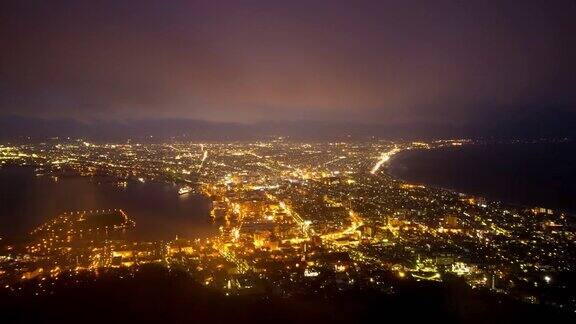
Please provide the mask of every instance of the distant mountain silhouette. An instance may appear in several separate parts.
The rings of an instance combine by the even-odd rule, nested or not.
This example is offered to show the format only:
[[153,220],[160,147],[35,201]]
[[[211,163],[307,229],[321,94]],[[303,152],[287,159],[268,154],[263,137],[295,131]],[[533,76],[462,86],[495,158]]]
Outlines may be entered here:
[[215,122],[191,119],[139,119],[115,121],[94,120],[90,121],[79,121],[72,119],[47,119],[18,116],[0,116],[0,140],[39,140],[56,137],[85,138],[95,140],[107,141],[132,139],[153,141],[174,139],[179,140],[228,140],[226,141],[264,139],[274,136],[285,136],[298,140],[327,140],[364,139],[372,137],[386,139],[422,139],[456,137],[481,138],[523,138],[576,137],[576,112],[569,110],[546,110],[531,108],[519,110],[486,111],[464,122],[430,122],[386,124],[378,123],[358,123],[311,121],[275,121],[250,124]]

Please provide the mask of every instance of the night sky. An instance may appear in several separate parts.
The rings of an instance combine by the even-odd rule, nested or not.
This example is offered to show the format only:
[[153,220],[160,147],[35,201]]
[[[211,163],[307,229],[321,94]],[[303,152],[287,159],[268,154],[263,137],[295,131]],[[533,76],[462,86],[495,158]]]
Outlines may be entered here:
[[116,1],[2,1],[0,13],[0,115],[110,121],[127,119],[178,118],[237,123],[319,121],[323,122],[373,124],[443,122],[457,123],[485,117],[489,113],[529,109],[537,111],[558,110],[576,112],[576,1],[335,1],[240,1]]

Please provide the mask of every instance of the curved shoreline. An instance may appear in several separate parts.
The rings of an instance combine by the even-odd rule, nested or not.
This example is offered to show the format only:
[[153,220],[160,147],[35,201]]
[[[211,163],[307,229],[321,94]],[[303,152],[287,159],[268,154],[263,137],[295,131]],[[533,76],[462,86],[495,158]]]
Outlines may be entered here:
[[[0,169],[0,179],[5,180],[7,176],[18,181],[24,181],[25,185],[13,190],[8,185],[0,186],[0,195],[9,191],[17,197],[16,202],[3,205],[0,201],[0,226],[5,226],[10,223],[12,227],[3,227],[0,236],[16,240],[47,220],[63,212],[90,209],[122,208],[138,223],[131,236],[144,240],[169,239],[175,235],[201,237],[210,235],[218,229],[209,224],[207,215],[209,201],[202,195],[193,194],[183,198],[177,194],[177,186],[165,181],[153,180],[143,183],[133,180],[128,184],[128,188],[118,186],[118,180],[124,180],[113,176],[76,176],[62,177],[57,183],[46,176],[39,177],[34,174],[34,166],[12,166]],[[154,203],[149,205],[150,197],[154,197]],[[69,200],[70,195],[76,198]]]
[[473,195],[475,194],[459,191],[455,189],[448,188],[433,184],[424,182],[413,182],[409,180],[401,178],[401,177],[392,173],[390,169],[391,165],[402,155],[404,155],[410,152],[422,151],[433,150],[437,150],[441,148],[427,149],[418,148],[418,149],[405,150],[398,153],[392,156],[385,166],[384,171],[386,175],[397,181],[405,182],[410,184],[421,185],[431,188],[447,191],[455,193],[459,193],[469,195]]
[[[439,185],[423,182],[415,182],[405,179],[404,179],[397,175],[395,175],[390,171],[390,167],[393,163],[400,155],[405,154],[409,152],[420,151],[426,151],[426,149],[414,149],[412,150],[407,150],[400,152],[392,157],[391,158],[386,165],[384,169],[385,174],[395,180],[398,181],[404,182],[409,184],[420,185],[438,190],[447,191],[456,194],[462,194],[472,196],[478,196],[479,194],[470,193],[451,188],[444,187]],[[502,202],[498,200],[485,197],[494,202]],[[432,150],[436,150],[439,148],[431,149]]]
[[[516,202],[511,199],[502,198],[495,195],[484,192],[473,192],[468,190],[448,187],[425,181],[412,181],[402,177],[399,175],[392,172],[392,167],[394,163],[398,163],[398,158],[403,157],[410,152],[416,152],[420,153],[433,150],[437,151],[444,148],[422,149],[416,148],[418,149],[405,150],[395,155],[389,160],[384,169],[386,175],[395,180],[411,184],[422,185],[428,188],[449,192],[455,194],[462,194],[468,196],[480,197],[485,198],[488,202],[510,206],[510,207],[527,209],[534,208],[545,208],[560,212],[576,217],[576,211],[566,207],[555,207],[549,206],[545,203],[539,204],[535,204]],[[471,146],[476,146],[476,144],[468,144]]]

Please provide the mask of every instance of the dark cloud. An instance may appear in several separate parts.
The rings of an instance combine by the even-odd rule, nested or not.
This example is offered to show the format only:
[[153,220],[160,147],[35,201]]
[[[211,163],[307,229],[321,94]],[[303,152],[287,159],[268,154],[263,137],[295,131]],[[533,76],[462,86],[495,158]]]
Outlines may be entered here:
[[229,122],[288,121],[322,121],[372,123],[468,122],[495,110],[517,110],[525,107],[574,109],[576,80],[574,33],[576,29],[576,4],[572,1],[413,1],[115,1],[20,1],[6,2],[0,14],[0,112],[5,114],[86,119],[120,120],[126,118],[190,118]]

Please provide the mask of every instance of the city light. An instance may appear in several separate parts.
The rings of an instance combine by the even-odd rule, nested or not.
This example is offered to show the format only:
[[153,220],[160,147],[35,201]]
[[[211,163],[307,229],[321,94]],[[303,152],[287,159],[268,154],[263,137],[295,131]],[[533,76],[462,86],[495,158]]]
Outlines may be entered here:
[[[387,164],[392,156],[407,151],[474,145],[473,141],[452,141],[352,143],[296,143],[279,141],[251,143],[213,143],[200,145],[192,143],[152,144],[105,144],[77,142],[52,145],[25,145],[0,148],[0,155],[15,165],[36,165],[36,178],[96,177],[104,174],[112,179],[118,191],[128,188],[134,183],[160,182],[172,186],[174,194],[183,202],[200,194],[211,202],[205,217],[217,234],[203,238],[186,236],[186,228],[173,240],[135,240],[137,214],[132,215],[121,209],[70,211],[52,217],[31,231],[24,246],[13,246],[0,256],[0,285],[10,287],[36,280],[56,280],[68,274],[95,273],[102,271],[136,271],[144,265],[155,264],[171,269],[183,269],[205,286],[221,290],[229,296],[271,287],[283,287],[277,292],[287,296],[311,284],[342,290],[367,286],[388,291],[387,277],[376,275],[383,270],[398,280],[440,281],[451,276],[458,276],[472,288],[486,288],[494,292],[522,296],[515,287],[527,284],[531,289],[538,288],[540,279],[551,285],[553,273],[574,270],[572,255],[564,252],[574,250],[575,235],[566,214],[545,208],[511,206],[484,198],[402,181],[387,173]],[[378,152],[383,152],[374,166],[372,157]]]

